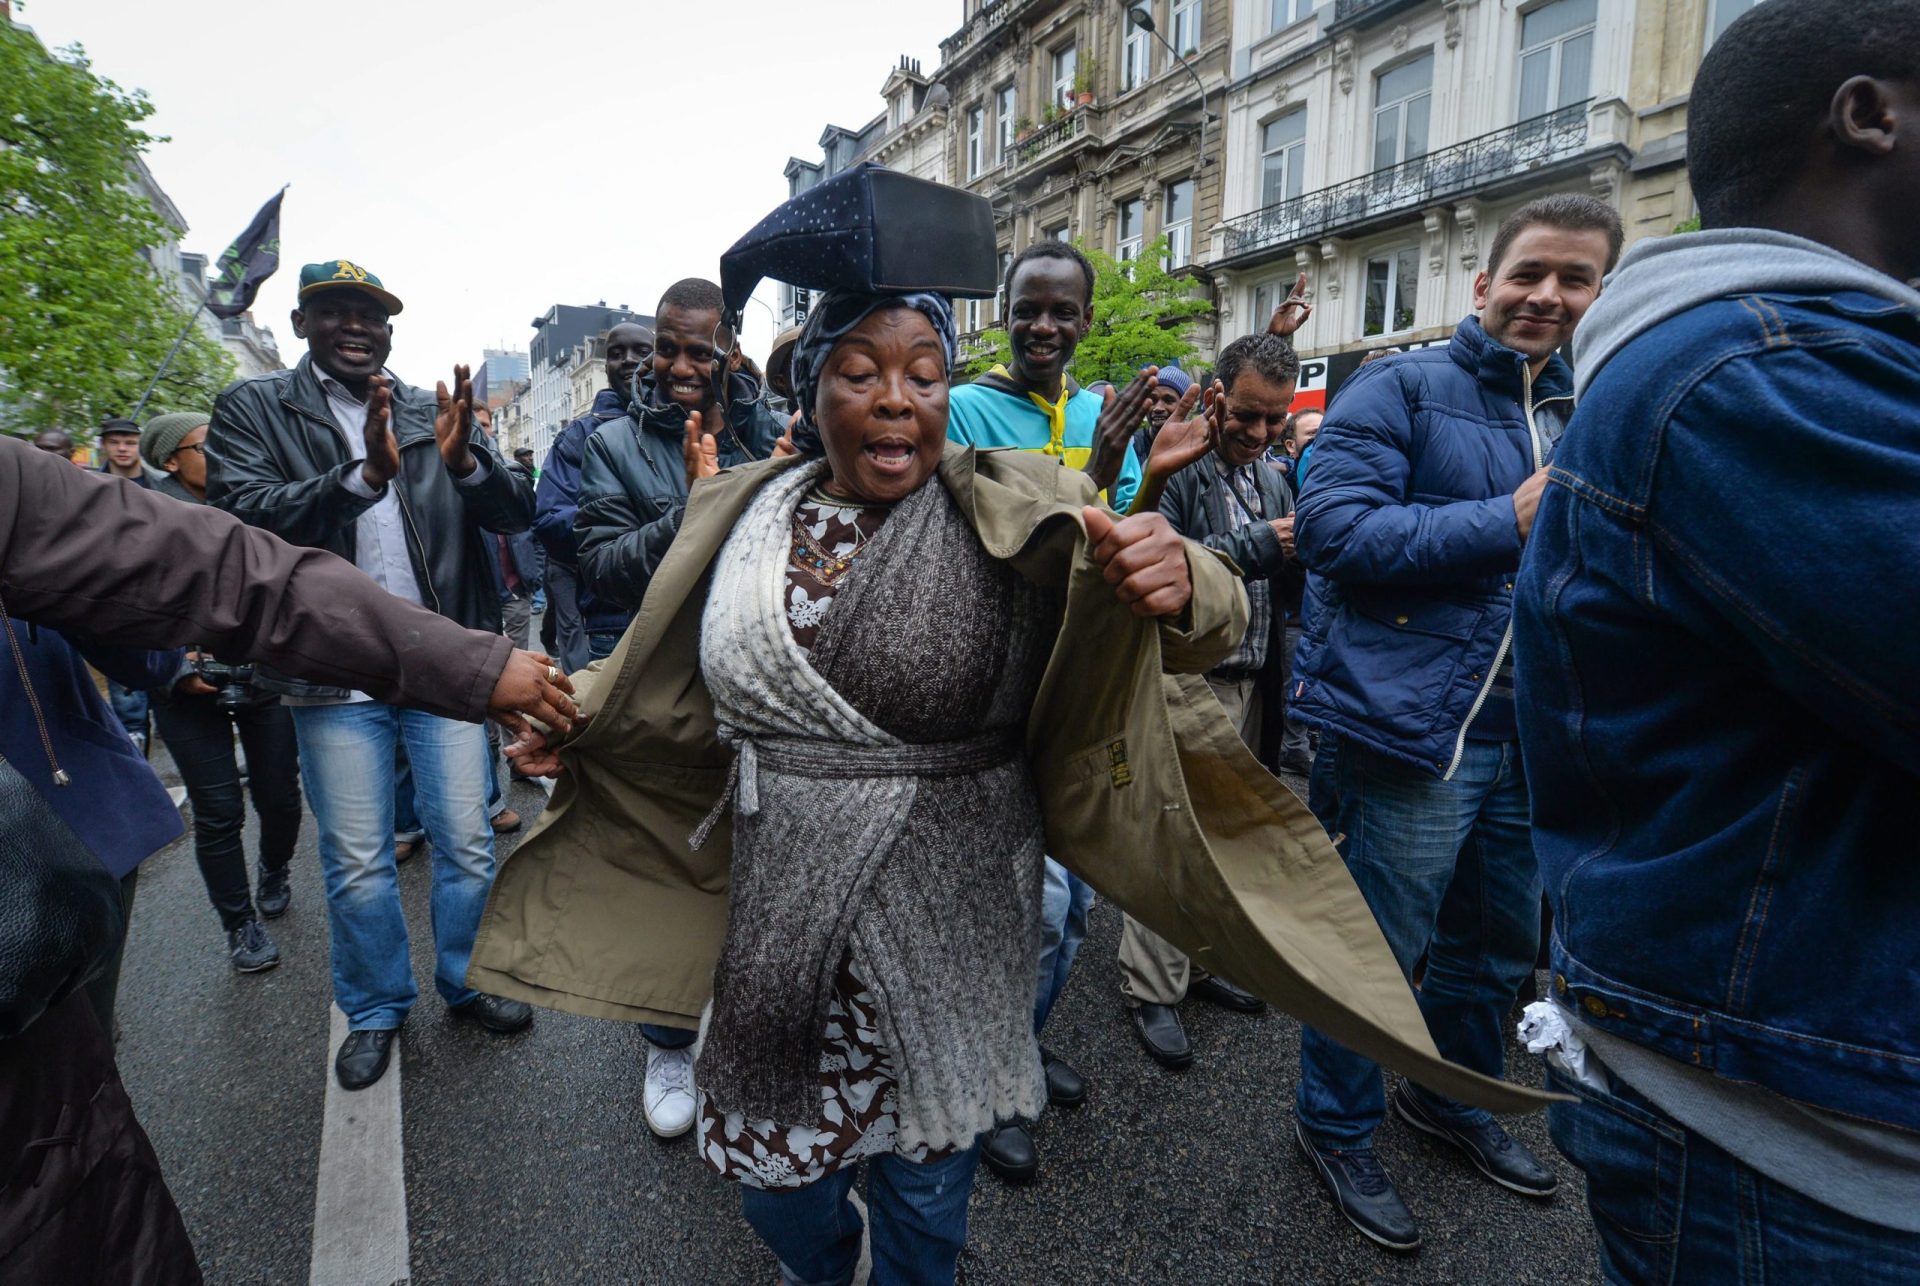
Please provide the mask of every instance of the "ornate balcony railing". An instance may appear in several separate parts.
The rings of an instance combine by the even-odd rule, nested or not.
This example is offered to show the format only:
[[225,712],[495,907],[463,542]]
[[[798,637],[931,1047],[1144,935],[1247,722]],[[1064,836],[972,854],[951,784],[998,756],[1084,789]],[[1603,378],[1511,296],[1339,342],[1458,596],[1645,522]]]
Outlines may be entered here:
[[1409,7],[1413,0],[1334,0],[1333,24],[1341,24],[1352,20],[1373,16],[1371,11],[1380,10],[1383,17],[1394,10]]
[[1224,253],[1227,259],[1275,246],[1311,239],[1334,230],[1466,194],[1490,184],[1579,153],[1588,141],[1588,100],[1526,120],[1409,161],[1375,171],[1352,180],[1276,203],[1224,222]]
[[1086,132],[1091,112],[1085,108],[1076,108],[1015,143],[1012,152],[1012,169],[1019,169]]

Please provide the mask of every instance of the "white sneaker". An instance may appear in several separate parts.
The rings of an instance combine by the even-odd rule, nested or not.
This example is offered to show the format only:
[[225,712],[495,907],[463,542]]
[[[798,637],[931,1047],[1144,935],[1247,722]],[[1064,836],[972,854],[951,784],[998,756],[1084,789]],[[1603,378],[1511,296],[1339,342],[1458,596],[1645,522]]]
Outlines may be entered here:
[[686,1133],[693,1125],[696,1108],[693,1080],[694,1051],[691,1047],[680,1049],[663,1049],[646,1041],[646,1067],[643,1094],[643,1112],[649,1128],[659,1138],[672,1138]]

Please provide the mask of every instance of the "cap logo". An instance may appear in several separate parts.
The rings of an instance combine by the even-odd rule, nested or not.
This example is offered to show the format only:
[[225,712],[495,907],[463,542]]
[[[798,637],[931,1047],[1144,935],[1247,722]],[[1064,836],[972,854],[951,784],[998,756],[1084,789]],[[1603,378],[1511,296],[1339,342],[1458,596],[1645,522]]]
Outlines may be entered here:
[[368,273],[349,261],[343,259],[337,261],[337,269],[330,280],[339,281],[353,281],[361,283],[368,282]]

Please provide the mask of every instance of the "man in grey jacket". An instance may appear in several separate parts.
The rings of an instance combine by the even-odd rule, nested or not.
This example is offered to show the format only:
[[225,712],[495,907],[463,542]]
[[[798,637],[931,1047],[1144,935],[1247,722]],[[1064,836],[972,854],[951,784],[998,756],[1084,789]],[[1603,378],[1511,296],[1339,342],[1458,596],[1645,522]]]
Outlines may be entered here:
[[[1205,677],[1249,748],[1258,753],[1261,710],[1258,676],[1277,660],[1275,583],[1289,574],[1297,580],[1301,573],[1292,561],[1294,497],[1285,479],[1266,463],[1266,453],[1283,432],[1298,378],[1298,361],[1289,341],[1271,333],[1234,340],[1219,356],[1209,409],[1212,452],[1161,481],[1149,469],[1148,491],[1164,487],[1156,505],[1176,531],[1230,557],[1245,580],[1251,614],[1248,631],[1236,651]],[[1193,1061],[1193,1052],[1176,1006],[1191,996],[1243,1014],[1262,1011],[1262,1001],[1222,978],[1194,971],[1188,957],[1130,917],[1125,920],[1118,956],[1124,995],[1136,1033],[1150,1056],[1168,1069],[1183,1069]]]

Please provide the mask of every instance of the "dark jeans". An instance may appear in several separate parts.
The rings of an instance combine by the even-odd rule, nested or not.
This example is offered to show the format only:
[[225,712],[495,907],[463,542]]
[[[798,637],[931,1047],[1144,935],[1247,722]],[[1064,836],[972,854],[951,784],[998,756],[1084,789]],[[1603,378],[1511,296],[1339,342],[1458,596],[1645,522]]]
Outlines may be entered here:
[[603,630],[590,632],[586,635],[591,661],[605,660],[615,650],[625,632],[624,627],[619,630]]
[[[1401,967],[1409,976],[1424,953],[1427,964],[1417,1001],[1440,1054],[1453,1062],[1496,1078],[1504,1072],[1504,1019],[1537,956],[1541,884],[1532,847],[1526,782],[1517,743],[1470,741],[1452,782],[1330,734],[1323,734],[1309,802],[1331,810],[1320,815]],[[1380,1066],[1310,1028],[1303,1028],[1296,1113],[1313,1139],[1335,1149],[1366,1147],[1385,1113],[1385,1091]],[[1483,1122],[1489,1113],[1434,1096],[1416,1086],[1413,1090],[1436,1115],[1464,1124]]]
[[550,560],[547,565],[545,583],[548,604],[543,626],[543,635],[550,626],[554,638],[550,652],[563,672],[572,673],[584,668],[593,659],[578,604],[578,574],[576,569]]
[[258,862],[262,871],[284,871],[293,856],[302,817],[297,746],[290,712],[275,699],[223,711],[212,696],[188,696],[155,702],[153,716],[178,768],[192,804],[196,856],[211,901],[225,929],[231,931],[254,914],[244,843],[245,804],[233,744],[236,729],[246,755],[252,804],[260,825]]
[[1548,1089],[1576,1097],[1548,1108],[1549,1131],[1556,1147],[1585,1173],[1588,1204],[1598,1236],[1603,1273],[1609,1282],[1834,1282],[1863,1286],[1920,1281],[1920,1234],[1896,1231],[1847,1216],[1765,1177],[1665,1114],[1617,1079],[1606,1094],[1576,1083],[1549,1068]]
[[[923,1284],[952,1283],[966,1238],[968,1202],[980,1154],[979,1143],[939,1160],[915,1163],[888,1153],[867,1161],[872,1281],[879,1283]],[[852,1281],[859,1257],[863,1221],[848,1199],[859,1169],[851,1164],[796,1190],[742,1187],[742,1214],[779,1260],[784,1286],[839,1286]]]
[[108,683],[109,704],[125,731],[131,736],[139,738],[143,745],[149,737],[149,714],[152,703],[146,691],[129,689],[110,679]]

